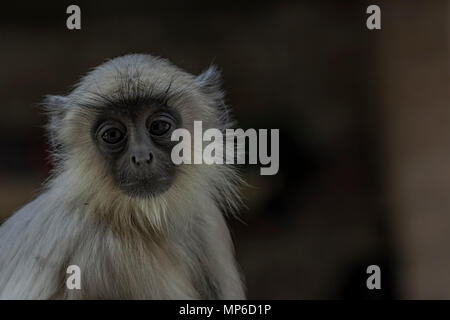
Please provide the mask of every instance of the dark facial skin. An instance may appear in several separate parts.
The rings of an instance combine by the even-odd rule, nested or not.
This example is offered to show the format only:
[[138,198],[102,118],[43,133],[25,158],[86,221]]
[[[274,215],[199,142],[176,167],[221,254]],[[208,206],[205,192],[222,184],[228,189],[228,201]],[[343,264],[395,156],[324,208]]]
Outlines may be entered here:
[[174,129],[181,127],[178,113],[165,106],[155,103],[138,107],[126,108],[113,108],[104,112],[99,118],[92,131],[93,138],[101,154],[105,158],[117,184],[121,190],[130,196],[144,198],[159,194],[169,189],[173,181],[175,173],[175,166],[170,158],[171,151],[176,142],[169,140]]

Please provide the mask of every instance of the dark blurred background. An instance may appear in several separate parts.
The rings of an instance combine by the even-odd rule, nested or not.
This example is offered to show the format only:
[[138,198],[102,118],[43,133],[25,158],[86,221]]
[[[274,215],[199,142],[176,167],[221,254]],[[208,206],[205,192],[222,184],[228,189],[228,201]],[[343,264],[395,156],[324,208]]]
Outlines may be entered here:
[[[67,93],[80,76],[109,58],[128,53],[149,53],[167,58],[189,72],[197,74],[213,62],[221,68],[228,102],[242,128],[280,128],[280,172],[274,176],[259,176],[259,166],[244,167],[244,176],[251,186],[244,189],[247,208],[241,211],[241,221],[230,221],[237,248],[237,255],[247,282],[249,298],[271,299],[398,298],[450,298],[450,154],[449,59],[450,3],[446,1],[399,1],[259,1],[255,2],[203,1],[188,4],[182,1],[158,2],[146,1],[68,2],[16,4],[12,2],[3,3],[0,12],[0,97],[2,114],[0,118],[0,220],[33,198],[50,170],[43,128],[45,120],[36,106],[46,94]],[[81,6],[82,30],[69,32],[66,27],[66,9],[71,3]],[[366,286],[366,267],[372,264],[381,266],[382,289],[369,291]],[[381,7],[381,30],[371,31],[366,28],[366,8],[371,3]]]

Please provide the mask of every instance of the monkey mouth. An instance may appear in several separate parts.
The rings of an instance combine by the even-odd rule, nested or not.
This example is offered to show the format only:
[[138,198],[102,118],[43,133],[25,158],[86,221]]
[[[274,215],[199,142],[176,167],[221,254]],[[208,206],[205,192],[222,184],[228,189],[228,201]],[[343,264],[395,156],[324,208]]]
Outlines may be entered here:
[[171,184],[170,179],[165,178],[161,178],[141,180],[129,181],[124,181],[119,183],[120,189],[127,195],[131,197],[138,198],[150,198],[163,193],[169,189]]

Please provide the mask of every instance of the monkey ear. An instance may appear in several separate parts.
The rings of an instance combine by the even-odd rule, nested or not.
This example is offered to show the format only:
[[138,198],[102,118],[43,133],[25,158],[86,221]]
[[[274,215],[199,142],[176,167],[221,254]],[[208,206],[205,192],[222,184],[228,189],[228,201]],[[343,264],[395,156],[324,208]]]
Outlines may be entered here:
[[46,127],[50,141],[50,144],[55,147],[59,144],[57,140],[57,132],[61,125],[62,120],[66,114],[68,98],[63,96],[49,95],[44,98],[42,105],[45,112],[48,116],[48,121]]
[[231,122],[231,118],[229,110],[225,103],[224,93],[221,87],[221,73],[215,65],[211,65],[209,68],[196,77],[196,81],[199,86],[201,90],[210,100],[216,109],[219,113],[220,121],[225,125],[229,125]]
[[196,80],[200,85],[202,87],[206,89],[215,90],[220,90],[221,78],[221,74],[217,67],[215,65],[211,65],[210,67],[197,76]]
[[58,113],[58,114],[65,111],[65,106],[68,99],[67,97],[56,95],[46,95],[42,104],[45,110],[50,113]]

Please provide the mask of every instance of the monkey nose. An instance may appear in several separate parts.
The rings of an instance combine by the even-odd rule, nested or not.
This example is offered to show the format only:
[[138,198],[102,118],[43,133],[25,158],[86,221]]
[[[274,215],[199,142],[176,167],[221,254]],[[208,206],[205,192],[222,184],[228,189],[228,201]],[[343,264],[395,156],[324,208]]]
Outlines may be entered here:
[[132,155],[131,156],[131,164],[138,167],[142,165],[146,165],[150,164],[153,158],[153,157],[152,153],[146,152],[147,153],[142,152],[140,153],[135,153]]

